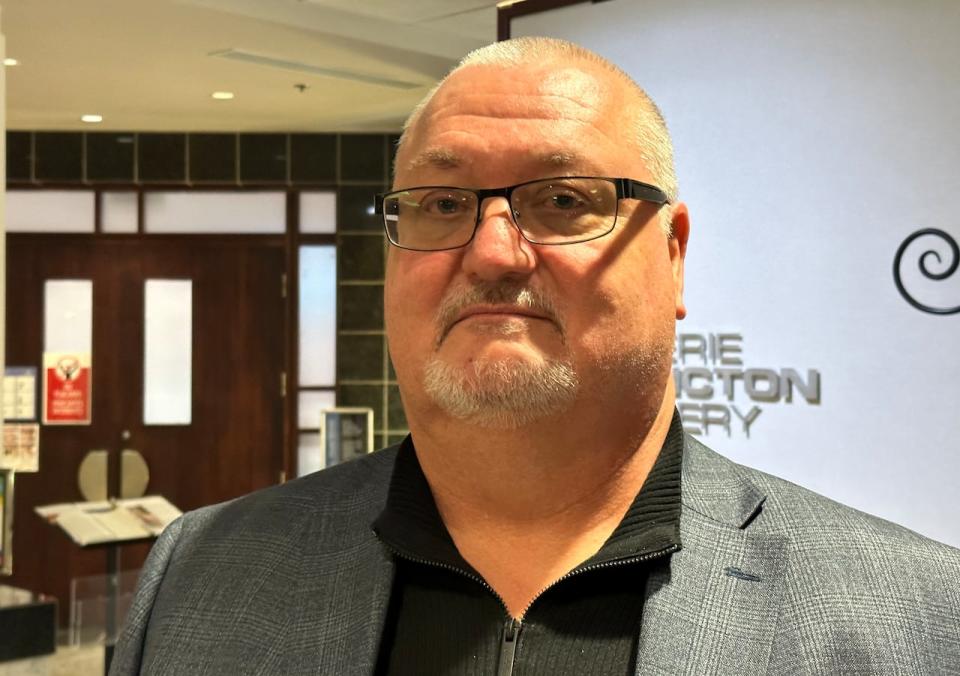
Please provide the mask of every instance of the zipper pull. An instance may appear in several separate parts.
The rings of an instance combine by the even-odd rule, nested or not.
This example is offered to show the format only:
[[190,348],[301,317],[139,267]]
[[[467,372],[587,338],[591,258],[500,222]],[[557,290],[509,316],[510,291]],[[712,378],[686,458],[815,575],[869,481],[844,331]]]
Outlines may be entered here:
[[520,620],[511,618],[505,624],[497,672],[498,676],[511,676],[513,672],[514,662],[521,624]]

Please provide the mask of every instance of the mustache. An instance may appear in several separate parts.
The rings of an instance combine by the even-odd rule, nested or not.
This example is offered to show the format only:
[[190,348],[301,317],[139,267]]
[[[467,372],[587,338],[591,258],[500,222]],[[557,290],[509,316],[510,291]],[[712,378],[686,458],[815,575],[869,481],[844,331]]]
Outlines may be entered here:
[[550,297],[541,291],[519,283],[499,281],[500,282],[482,282],[470,286],[453,289],[443,299],[437,313],[435,323],[439,330],[436,346],[441,344],[462,312],[469,307],[476,305],[511,305],[543,316],[555,325],[565,342],[564,324],[560,319],[559,311]]

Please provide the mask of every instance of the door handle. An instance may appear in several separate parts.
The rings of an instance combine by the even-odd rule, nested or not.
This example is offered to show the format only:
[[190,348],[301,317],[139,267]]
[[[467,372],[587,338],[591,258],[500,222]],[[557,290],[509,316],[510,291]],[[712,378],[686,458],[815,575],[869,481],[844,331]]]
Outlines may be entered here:
[[134,449],[123,449],[121,453],[120,472],[120,498],[124,499],[141,497],[145,495],[149,482],[150,475],[148,466],[142,455]]

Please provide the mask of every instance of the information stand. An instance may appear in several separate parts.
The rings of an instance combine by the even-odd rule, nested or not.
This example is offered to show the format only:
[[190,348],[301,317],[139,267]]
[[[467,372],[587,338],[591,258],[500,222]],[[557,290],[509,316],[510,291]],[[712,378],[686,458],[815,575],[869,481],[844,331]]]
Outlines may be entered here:
[[105,632],[105,649],[104,674],[108,673],[119,628],[118,607],[120,552],[123,544],[154,539],[173,521],[183,513],[161,496],[147,496],[140,498],[74,503],[63,503],[36,507],[35,512],[51,524],[58,527],[75,545],[85,548],[104,548],[107,558]]

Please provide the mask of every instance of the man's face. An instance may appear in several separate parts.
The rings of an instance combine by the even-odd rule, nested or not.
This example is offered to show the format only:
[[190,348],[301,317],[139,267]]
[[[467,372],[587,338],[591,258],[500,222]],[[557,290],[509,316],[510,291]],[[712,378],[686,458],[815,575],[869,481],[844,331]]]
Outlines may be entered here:
[[[517,426],[535,419],[561,414],[583,396],[614,406],[635,401],[638,392],[652,409],[659,409],[669,377],[675,318],[682,316],[682,266],[687,224],[684,208],[678,211],[677,236],[670,240],[660,230],[657,205],[622,199],[615,230],[601,239],[569,245],[536,245],[525,241],[511,219],[505,198],[493,198],[482,204],[482,218],[473,240],[464,248],[426,253],[390,247],[386,274],[385,307],[389,346],[412,427],[419,415],[439,413],[482,425]],[[494,189],[534,179],[567,175],[625,177],[653,183],[635,140],[635,104],[615,77],[589,64],[553,64],[511,69],[475,65],[453,75],[437,93],[410,132],[398,158],[395,188],[435,185]]]

